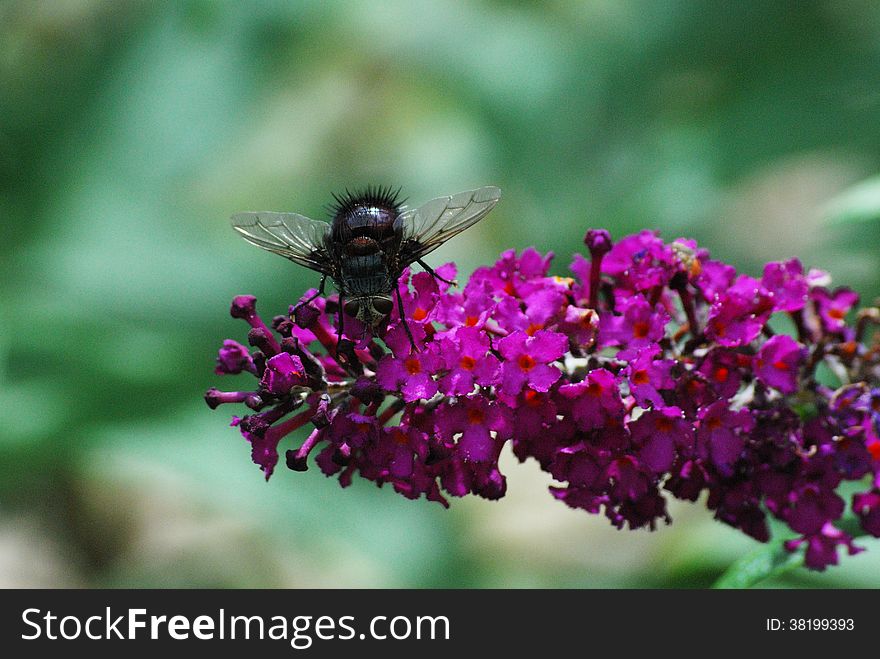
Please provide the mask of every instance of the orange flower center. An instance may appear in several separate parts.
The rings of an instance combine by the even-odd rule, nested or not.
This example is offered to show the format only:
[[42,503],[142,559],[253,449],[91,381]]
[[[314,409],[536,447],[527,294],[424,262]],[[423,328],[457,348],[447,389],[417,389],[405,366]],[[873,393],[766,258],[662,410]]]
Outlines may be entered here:
[[483,424],[485,419],[485,413],[480,409],[476,408],[472,408],[467,412],[468,422],[473,425]]
[[643,338],[647,337],[650,327],[647,321],[639,321],[633,324],[633,334],[635,338]]
[[828,316],[836,320],[841,320],[845,317],[845,313],[842,309],[836,308],[832,308],[827,312]]
[[729,376],[729,370],[725,367],[721,366],[716,368],[714,372],[714,378],[717,382],[722,383],[726,382]]
[[461,368],[471,371],[476,365],[476,361],[471,357],[466,355],[461,358],[460,363]]
[[634,384],[639,385],[643,385],[648,384],[650,380],[648,374],[646,370],[642,369],[637,371],[633,373],[632,380]]
[[781,360],[778,360],[773,363],[773,367],[779,370],[783,371],[788,370],[788,366],[785,362]]
[[413,313],[412,316],[414,320],[419,321],[423,320],[427,315],[427,311],[421,307],[417,307]]
[[542,404],[542,400],[539,394],[535,391],[531,389],[527,389],[524,394],[525,403],[532,407],[537,407]]
[[531,323],[525,330],[528,336],[533,336],[538,330],[543,329],[543,325],[534,323]]
[[405,360],[404,365],[407,371],[411,375],[415,375],[421,373],[421,365],[418,359],[414,357],[411,357]]
[[722,423],[720,417],[710,417],[706,422],[707,427],[711,430],[716,430],[721,427]]
[[601,385],[596,382],[591,382],[587,387],[587,393],[591,395],[596,397],[601,396],[603,390]]
[[477,316],[467,316],[465,321],[465,325],[469,327],[473,327],[477,324],[478,318]]
[[517,358],[517,363],[523,371],[529,371],[535,367],[536,363],[534,359],[530,355],[524,354]]
[[866,446],[872,457],[875,461],[880,461],[880,441],[875,441]]
[[674,425],[673,420],[666,417],[661,417],[656,420],[655,425],[656,429],[660,432],[669,432],[673,429]]

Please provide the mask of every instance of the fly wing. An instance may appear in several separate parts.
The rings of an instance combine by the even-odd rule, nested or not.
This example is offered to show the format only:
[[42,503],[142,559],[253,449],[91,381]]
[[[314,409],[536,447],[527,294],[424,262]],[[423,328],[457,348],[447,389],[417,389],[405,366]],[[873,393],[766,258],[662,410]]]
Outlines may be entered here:
[[330,225],[324,222],[315,221],[300,214],[264,211],[239,213],[232,216],[232,226],[246,241],[263,249],[280,255],[308,268],[326,274],[331,274],[331,265],[327,248],[327,238],[330,232]]
[[415,209],[404,210],[395,223],[402,227],[402,237],[400,257],[402,265],[407,265],[420,259],[454,236],[481,220],[489,213],[500,199],[501,190],[493,186],[488,186],[450,196],[436,198]]

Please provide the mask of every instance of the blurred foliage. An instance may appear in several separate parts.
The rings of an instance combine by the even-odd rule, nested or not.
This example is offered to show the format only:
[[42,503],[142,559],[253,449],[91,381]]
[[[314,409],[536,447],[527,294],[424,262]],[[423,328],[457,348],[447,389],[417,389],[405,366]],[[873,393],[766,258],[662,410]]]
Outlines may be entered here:
[[825,210],[825,216],[829,225],[851,223],[880,222],[880,177],[873,177],[855,185],[844,191],[828,203]]
[[[266,316],[280,312],[316,279],[313,274],[248,246],[227,228],[231,212],[248,209],[294,210],[319,217],[331,191],[372,182],[400,185],[413,202],[486,184],[500,185],[506,195],[489,219],[441,249],[433,262],[455,259],[466,273],[508,247],[554,250],[562,274],[588,226],[607,226],[616,236],[646,227],[697,238],[718,256],[756,273],[764,261],[797,255],[871,297],[879,293],[880,222],[826,223],[828,200],[880,170],[880,4],[864,0],[824,2],[552,1],[542,3],[421,1],[285,2],[5,1],[0,4],[0,379],[0,585],[153,586],[708,586],[733,561],[755,546],[696,506],[674,505],[675,524],[656,533],[622,533],[550,499],[545,474],[507,460],[510,494],[502,502],[456,501],[450,511],[358,483],[345,493],[314,470],[301,475],[282,470],[266,485],[224,410],[211,413],[200,399],[208,386],[231,386],[211,374],[215,349],[224,337],[244,338],[244,326],[225,315],[233,294],[255,293]],[[880,544],[866,539],[871,550],[822,575],[791,571],[769,583],[776,586],[880,586]]]

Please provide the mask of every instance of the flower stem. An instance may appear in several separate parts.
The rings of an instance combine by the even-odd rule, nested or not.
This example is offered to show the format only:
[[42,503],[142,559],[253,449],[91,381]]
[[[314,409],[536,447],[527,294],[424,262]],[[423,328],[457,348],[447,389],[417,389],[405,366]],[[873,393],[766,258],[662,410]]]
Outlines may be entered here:
[[[716,580],[712,587],[716,589],[741,589],[753,587],[760,584],[768,579],[782,575],[804,564],[804,549],[791,552],[784,547],[786,539],[780,535],[768,543],[759,547],[736,561]],[[852,516],[847,516],[836,521],[834,525],[854,538],[867,535],[860,525],[857,519]]]
[[782,538],[778,538],[769,543],[761,546],[733,563],[711,587],[718,589],[741,589],[753,587],[771,577],[783,574],[803,564],[804,557],[802,551],[790,552],[784,548],[784,542]]

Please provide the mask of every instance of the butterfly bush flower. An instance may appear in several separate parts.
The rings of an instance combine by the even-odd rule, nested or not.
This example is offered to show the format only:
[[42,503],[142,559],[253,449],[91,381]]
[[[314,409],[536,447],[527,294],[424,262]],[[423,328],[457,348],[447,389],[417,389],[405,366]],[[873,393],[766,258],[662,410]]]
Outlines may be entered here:
[[[588,254],[574,256],[570,277],[550,276],[551,253],[505,251],[494,265],[478,268],[460,290],[444,282],[456,276],[453,263],[437,268],[437,274],[404,272],[398,283],[404,319],[397,304],[385,322],[372,331],[350,317],[338,328],[338,297],[321,296],[265,323],[252,296],[235,297],[230,312],[250,325],[246,346],[229,338],[217,355],[216,374],[255,378],[237,391],[208,390],[208,405],[243,404],[248,412],[231,421],[250,445],[252,459],[269,479],[284,452],[286,467],[299,472],[313,464],[346,487],[357,477],[386,485],[409,499],[424,497],[448,507],[448,498],[472,494],[492,500],[504,496],[508,484],[497,463],[507,444],[520,461],[535,460],[554,482],[549,494],[570,507],[606,516],[616,528],[651,528],[670,521],[667,499],[703,500],[716,519],[762,542],[770,538],[769,516],[787,525],[794,536],[784,544],[791,551],[803,549],[807,566],[818,570],[837,563],[839,551],[858,552],[852,529],[880,538],[880,340],[875,330],[880,314],[876,307],[854,312],[859,296],[844,288],[831,289],[827,273],[805,269],[797,259],[767,264],[759,280],[715,259],[689,239],[665,243],[655,232],[645,231],[613,242],[607,230],[590,230],[584,238]],[[854,480],[856,493],[845,499],[840,484]]]

